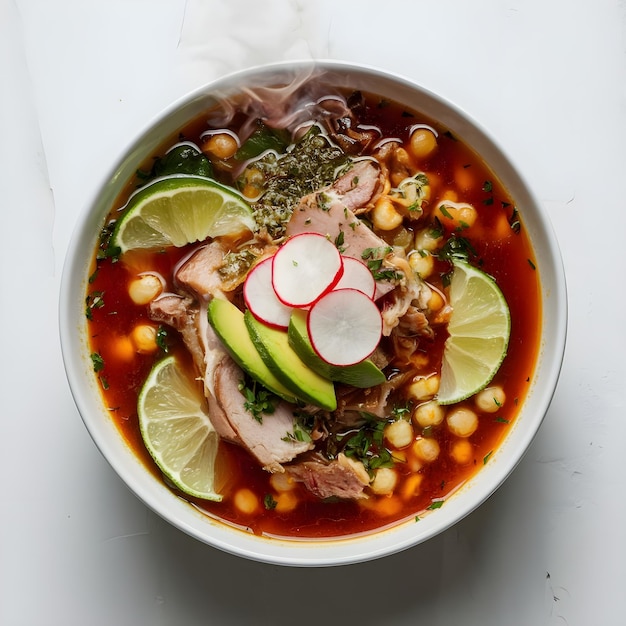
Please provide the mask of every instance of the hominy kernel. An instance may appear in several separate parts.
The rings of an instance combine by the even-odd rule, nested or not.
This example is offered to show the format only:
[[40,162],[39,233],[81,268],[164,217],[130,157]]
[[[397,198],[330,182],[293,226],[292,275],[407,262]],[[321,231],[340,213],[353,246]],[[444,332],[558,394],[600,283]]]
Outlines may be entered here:
[[470,463],[473,457],[473,449],[471,443],[466,439],[459,439],[453,443],[450,453],[450,455],[455,462],[460,465],[464,465]]
[[406,251],[410,250],[413,244],[414,236],[413,232],[405,228],[401,228],[393,237],[393,243],[394,247],[399,247]]
[[484,389],[477,394],[474,399],[475,404],[478,409],[484,412],[491,413],[497,412],[504,404],[506,399],[504,391],[501,386],[492,386]]
[[434,272],[434,258],[429,252],[419,252],[415,251],[408,257],[409,264],[414,273],[418,275],[423,279],[427,278]]
[[476,221],[478,215],[476,210],[472,205],[465,203],[458,203],[451,199],[440,202],[437,208],[437,216],[443,223],[456,230],[461,230],[472,227]]
[[415,473],[422,469],[425,464],[412,453],[407,460],[407,466],[410,472]]
[[280,513],[283,513],[291,511],[295,509],[298,503],[298,498],[296,494],[292,491],[285,491],[278,494],[275,499],[276,501],[276,505],[274,510]]
[[203,151],[219,159],[224,160],[233,156],[238,148],[237,140],[234,137],[227,133],[218,133],[210,136],[203,144]]
[[112,355],[116,358],[122,361],[129,361],[133,359],[136,353],[136,350],[134,345],[130,338],[126,336],[116,337],[113,343]]
[[146,273],[138,276],[131,281],[128,286],[128,292],[131,299],[136,305],[143,305],[147,304],[156,298],[162,292],[163,288],[161,280],[155,274]]
[[262,171],[256,168],[252,168],[246,171],[245,178],[246,182],[252,185],[258,186],[259,187],[263,186],[265,181],[265,177]]
[[455,435],[459,437],[469,437],[474,433],[478,426],[478,418],[475,412],[468,408],[464,407],[459,407],[448,412],[446,419],[449,430]]
[[242,195],[248,199],[252,199],[257,198],[260,194],[260,189],[255,186],[250,184],[246,184],[242,190]]
[[241,193],[247,198],[252,199],[259,197],[263,190],[265,182],[265,177],[263,173],[256,168],[251,168],[244,173],[244,185]]
[[440,446],[436,439],[429,437],[421,437],[415,441],[413,445],[413,450],[416,456],[421,460],[427,463],[432,462],[438,458],[440,450]]
[[514,232],[509,222],[509,219],[506,215],[502,214],[495,220],[495,226],[491,230],[492,237],[496,240],[504,240],[514,235]]
[[402,486],[401,491],[401,497],[406,500],[418,494],[420,490],[421,484],[423,480],[423,476],[420,474],[413,474],[406,479]]
[[404,179],[411,175],[412,166],[410,157],[405,149],[399,146],[394,152],[390,170],[390,179],[393,186],[396,187],[400,185]]
[[387,425],[384,430],[384,435],[388,442],[393,448],[400,449],[410,445],[414,438],[414,433],[412,425],[408,421],[401,419]]
[[237,491],[234,497],[234,504],[239,511],[246,514],[253,514],[259,507],[259,503],[254,493],[250,489],[244,488]]
[[376,503],[375,511],[381,516],[386,517],[393,515],[396,515],[401,510],[402,506],[402,502],[400,498],[395,496],[389,496],[379,499]]
[[142,354],[149,354],[156,351],[158,347],[156,342],[157,334],[157,330],[154,326],[147,324],[140,324],[135,327],[131,333],[131,340],[135,347],[136,351]]
[[390,231],[400,226],[403,221],[403,217],[395,208],[391,200],[388,197],[384,196],[378,199],[371,213],[372,223],[375,229],[385,231]]
[[433,288],[431,291],[431,295],[428,301],[428,308],[432,311],[438,311],[444,306],[445,302],[444,298],[441,293],[437,290]]
[[419,405],[414,409],[412,417],[413,420],[419,427],[424,428],[432,426],[437,426],[443,422],[445,415],[445,409],[435,401],[432,400]]
[[275,472],[270,477],[270,484],[275,491],[284,492],[292,490],[295,486],[295,481],[291,478],[287,472]]
[[409,148],[412,155],[418,159],[424,159],[431,155],[437,147],[437,139],[434,133],[430,130],[426,128],[417,128],[411,135],[409,143]]
[[424,400],[432,398],[438,392],[440,381],[440,377],[436,374],[425,377],[419,376],[415,378],[408,388],[408,396],[415,400]]
[[391,468],[382,467],[377,470],[373,481],[371,484],[371,488],[374,493],[378,495],[387,495],[392,493],[396,486],[398,478],[397,473]]
[[452,189],[446,189],[441,195],[442,200],[447,202],[448,203],[452,203],[457,201],[458,199],[458,194],[456,190]]
[[407,463],[407,458],[406,449],[402,450],[395,449],[393,453],[393,458],[395,463]]
[[475,185],[475,181],[471,167],[467,167],[459,166],[455,171],[454,177],[456,184],[461,191],[468,191]]
[[439,248],[443,241],[443,237],[435,236],[433,229],[424,229],[419,231],[415,235],[414,245],[417,251],[424,251],[433,252]]

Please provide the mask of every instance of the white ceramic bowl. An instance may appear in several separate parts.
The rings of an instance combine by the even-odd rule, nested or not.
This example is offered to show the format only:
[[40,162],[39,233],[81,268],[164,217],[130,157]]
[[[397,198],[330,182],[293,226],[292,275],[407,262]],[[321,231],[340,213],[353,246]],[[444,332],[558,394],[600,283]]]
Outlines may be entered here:
[[230,553],[269,563],[304,566],[339,565],[369,560],[394,553],[429,539],[456,523],[485,501],[503,482],[519,462],[533,439],[547,411],[557,383],[564,351],[567,319],[565,281],[559,249],[547,217],[518,171],[495,141],[470,117],[454,105],[405,79],[370,68],[334,62],[316,62],[316,67],[325,70],[332,82],[383,95],[440,122],[480,154],[508,190],[522,212],[524,223],[533,245],[540,278],[543,309],[540,356],[531,390],[510,433],[486,466],[469,482],[448,499],[445,506],[417,523],[410,523],[355,539],[315,541],[280,541],[247,534],[211,520],[175,495],[145,467],[128,447],[105,410],[89,357],[84,306],[89,264],[105,217],[124,182],[131,178],[138,165],[157,150],[165,139],[215,101],[214,94],[237,90],[242,86],[272,84],[278,76],[291,77],[312,67],[310,61],[254,68],[225,77],[197,90],[166,109],[133,141],[96,190],[93,201],[85,207],[70,244],[63,274],[60,301],[60,333],[66,372],[77,407],[90,434],[103,455],[126,484],[144,503],[170,523],[199,540]]

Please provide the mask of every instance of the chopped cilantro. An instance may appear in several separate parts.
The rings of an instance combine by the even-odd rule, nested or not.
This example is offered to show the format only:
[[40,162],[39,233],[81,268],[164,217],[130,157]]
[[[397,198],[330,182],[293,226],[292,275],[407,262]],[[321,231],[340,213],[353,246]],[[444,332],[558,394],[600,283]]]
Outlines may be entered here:
[[373,276],[376,281],[381,281],[385,280],[392,281],[398,281],[402,279],[404,275],[400,272],[389,268],[381,269],[382,270],[373,271]]
[[238,387],[245,399],[244,407],[258,422],[262,423],[264,414],[272,414],[275,410],[278,398],[264,387],[255,381],[243,380],[239,383]]
[[329,211],[331,207],[331,199],[329,195],[323,192],[319,192],[316,197],[317,207],[324,211]]
[[436,239],[442,237],[445,231],[439,219],[435,217],[431,226],[430,235],[431,238]]
[[294,414],[295,419],[294,430],[292,433],[287,433],[282,439],[283,441],[292,442],[309,442],[312,440],[311,435],[311,431],[313,430],[314,422],[314,416],[308,413],[301,411],[295,411]]
[[111,258],[113,262],[117,261],[120,255],[121,251],[119,247],[110,246],[110,241],[116,225],[116,221],[112,220],[105,225],[100,232],[97,252],[96,256],[97,260]]
[[269,493],[265,495],[264,500],[264,506],[266,510],[271,510],[275,509],[278,503],[276,501],[271,493]]
[[521,223],[519,218],[519,214],[518,209],[514,207],[511,215],[509,218],[509,224],[511,228],[516,234],[520,232],[521,228]]
[[443,506],[444,500],[435,500],[431,502],[431,503],[427,508],[427,510],[435,510],[440,508]]
[[105,363],[101,355],[97,352],[93,352],[90,356],[93,365],[93,369],[96,373],[101,371],[104,369]]
[[422,430],[422,436],[424,437],[428,437],[432,436],[433,428],[434,428],[433,425],[427,425],[429,426],[425,426]]
[[335,239],[334,243],[341,254],[345,251],[344,242],[345,239],[344,232],[340,230],[338,234]]
[[410,415],[411,410],[409,406],[395,406],[392,410],[392,416],[396,419],[405,419]]
[[[458,260],[467,262],[472,258],[478,256],[469,239],[453,234],[445,243],[434,255],[439,260],[451,262]],[[452,270],[442,274],[442,279],[444,286],[448,286],[451,280]]]
[[168,335],[167,329],[163,325],[159,325],[156,335],[156,343],[158,347],[162,350],[167,353],[169,350],[168,341],[167,343]]
[[453,219],[452,216],[448,210],[448,209],[445,204],[441,204],[439,208],[440,211],[445,217],[449,219]]
[[365,468],[371,476],[376,469],[383,467],[389,468],[394,466],[395,462],[391,453],[384,445],[384,429],[389,421],[365,412],[360,412],[361,417],[365,420],[363,425],[357,430],[336,436],[336,441],[343,446],[343,451],[346,456],[362,462]]
[[96,279],[99,271],[99,268],[96,268],[93,273],[89,276],[88,281],[89,284],[93,284],[93,281],[94,283]]
[[466,261],[477,254],[469,239],[455,235],[452,235],[434,255],[440,260],[447,261],[459,260]]
[[104,307],[104,301],[103,297],[104,293],[103,291],[93,291],[87,295],[86,300],[86,309],[85,314],[88,320],[92,321],[93,315],[93,311],[100,308]]
[[367,248],[364,249],[361,256],[363,260],[374,259],[380,259],[393,251],[392,247],[388,246],[379,247]]
[[391,253],[393,249],[389,246],[382,247],[368,248],[363,250],[361,257],[366,263],[373,275],[374,279],[378,281],[383,280],[401,280],[404,275],[400,272],[390,268],[381,269],[383,262],[385,256]]

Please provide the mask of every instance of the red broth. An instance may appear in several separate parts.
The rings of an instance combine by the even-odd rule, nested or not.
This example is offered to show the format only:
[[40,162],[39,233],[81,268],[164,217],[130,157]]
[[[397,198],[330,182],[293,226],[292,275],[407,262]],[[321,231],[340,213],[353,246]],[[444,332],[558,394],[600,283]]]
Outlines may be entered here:
[[[243,448],[221,441],[217,469],[224,500],[218,503],[187,499],[210,516],[255,533],[299,539],[347,536],[364,533],[424,514],[445,504],[445,499],[486,464],[510,429],[527,394],[538,356],[541,307],[539,280],[533,260],[533,251],[523,225],[523,206],[519,222],[515,203],[485,164],[463,142],[426,117],[373,95],[367,95],[358,113],[360,124],[377,126],[385,137],[396,137],[407,143],[411,126],[422,123],[437,130],[437,150],[419,165],[431,182],[431,209],[444,194],[475,206],[478,216],[477,222],[463,233],[475,252],[472,262],[495,279],[508,303],[512,322],[508,354],[491,384],[503,388],[507,401],[495,412],[482,414],[474,407],[472,398],[462,403],[479,413],[479,427],[463,444],[470,452],[464,462],[455,461],[454,451],[460,440],[443,423],[423,433],[414,423],[415,438],[426,435],[435,439],[440,449],[436,460],[430,463],[418,462],[412,446],[395,452],[402,460],[394,465],[399,481],[391,496],[370,494],[367,499],[348,501],[319,499],[298,483],[287,494],[277,492],[271,484],[270,477]],[[195,246],[169,248],[156,252],[133,252],[131,260],[94,259],[94,271],[88,288],[87,301],[91,349],[101,385],[103,399],[111,417],[129,445],[159,480],[162,476],[144,446],[139,430],[136,403],[141,386],[154,363],[164,356],[162,351],[139,355],[128,338],[138,322],[151,323],[146,306],[135,305],[128,295],[128,282],[143,270],[156,271],[168,280],[177,262]],[[435,337],[419,346],[423,354],[423,376],[439,370],[446,335],[445,326],[436,328]],[[195,375],[191,359],[176,331],[168,332],[169,353],[176,355],[189,371],[190,378]],[[202,145],[201,134],[208,129],[205,115],[181,129],[180,138]],[[240,489],[250,489],[259,504],[252,515],[237,509],[233,495]],[[438,261],[429,282],[445,292],[444,276],[451,269],[445,261]],[[110,219],[114,219],[139,181],[132,180],[111,210]],[[269,493],[278,506],[266,509],[262,503]],[[420,225],[425,227],[434,223],[427,209]],[[233,117],[230,127],[236,132],[244,116]]]

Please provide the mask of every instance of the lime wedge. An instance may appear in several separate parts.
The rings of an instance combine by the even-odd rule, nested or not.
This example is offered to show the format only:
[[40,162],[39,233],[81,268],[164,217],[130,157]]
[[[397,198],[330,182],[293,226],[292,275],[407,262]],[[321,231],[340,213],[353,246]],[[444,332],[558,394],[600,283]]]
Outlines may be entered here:
[[210,237],[225,236],[235,236],[254,229],[254,218],[250,207],[243,198],[233,190],[210,179],[200,177],[175,175],[160,179],[148,185],[132,196],[123,215],[117,224],[111,239],[111,246],[119,248],[122,253],[130,249],[143,248],[149,249],[172,245],[178,247]]
[[215,461],[218,449],[219,437],[209,418],[205,399],[201,391],[181,369],[175,357],[171,356],[158,362],[153,368],[143,386],[138,399],[138,415],[141,434],[147,449],[164,475],[179,489],[190,496],[219,502],[223,497],[215,491]]
[[493,279],[483,272],[464,262],[456,261],[454,266],[449,295],[452,312],[448,328],[449,336],[444,347],[444,351],[438,400],[439,404],[451,404],[466,399],[481,390],[492,380],[506,355],[510,332],[510,314],[505,298]]

